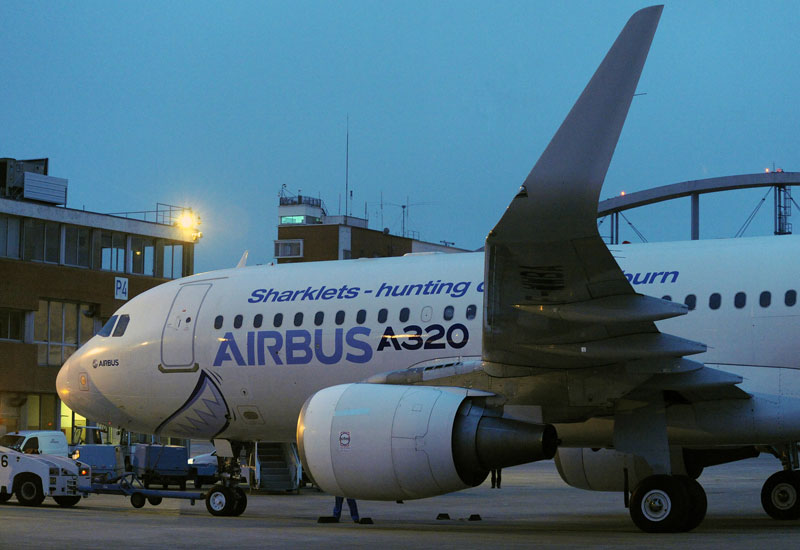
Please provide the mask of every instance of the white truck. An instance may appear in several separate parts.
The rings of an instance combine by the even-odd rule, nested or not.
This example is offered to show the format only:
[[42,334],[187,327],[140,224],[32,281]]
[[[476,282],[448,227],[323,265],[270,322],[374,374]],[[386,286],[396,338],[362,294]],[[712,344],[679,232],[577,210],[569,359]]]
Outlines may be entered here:
[[28,506],[39,506],[47,496],[52,497],[61,507],[69,507],[78,503],[82,494],[77,488],[91,486],[91,470],[89,466],[69,458],[55,455],[27,454],[11,448],[0,446],[0,504],[8,501],[14,494],[20,504]]

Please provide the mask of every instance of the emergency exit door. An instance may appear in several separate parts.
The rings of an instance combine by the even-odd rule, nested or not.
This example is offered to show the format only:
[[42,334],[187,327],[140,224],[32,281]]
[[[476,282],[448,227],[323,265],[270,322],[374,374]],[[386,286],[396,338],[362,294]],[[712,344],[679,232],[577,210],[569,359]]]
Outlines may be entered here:
[[205,284],[189,284],[181,286],[173,302],[169,312],[162,332],[161,349],[161,369],[172,370],[194,368],[195,363],[194,344],[197,321],[197,317],[205,297],[212,285],[205,282]]

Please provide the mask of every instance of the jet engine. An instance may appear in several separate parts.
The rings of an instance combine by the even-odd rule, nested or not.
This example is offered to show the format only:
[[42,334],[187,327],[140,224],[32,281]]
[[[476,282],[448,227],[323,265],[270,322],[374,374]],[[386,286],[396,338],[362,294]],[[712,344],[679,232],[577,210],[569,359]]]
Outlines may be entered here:
[[551,425],[530,424],[500,417],[484,407],[485,398],[473,395],[465,388],[389,385],[356,383],[330,387],[316,393],[305,402],[298,420],[297,439],[302,463],[319,487],[331,494],[374,500],[395,500],[431,497],[478,485],[484,481],[490,470],[554,457],[558,442],[555,428]]

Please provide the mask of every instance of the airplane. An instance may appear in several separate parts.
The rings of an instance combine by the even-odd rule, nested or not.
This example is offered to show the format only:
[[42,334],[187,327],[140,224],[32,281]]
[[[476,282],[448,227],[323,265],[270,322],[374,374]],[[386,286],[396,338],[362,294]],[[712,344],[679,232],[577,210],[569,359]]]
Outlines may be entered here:
[[[213,440],[220,457],[235,457],[248,441],[297,442],[304,468],[324,492],[348,497],[391,501],[430,497],[480,485],[490,470],[554,457],[560,475],[570,485],[584,489],[622,492],[633,523],[645,532],[680,532],[695,529],[706,516],[707,499],[698,479],[704,468],[769,453],[781,460],[781,469],[765,481],[761,494],[764,510],[775,519],[800,519],[798,448],[800,437],[800,346],[793,336],[800,328],[797,283],[799,240],[790,236],[728,240],[606,246],[595,223],[598,197],[664,6],[641,9],[630,18],[574,106],[488,236],[482,252],[455,254],[413,254],[405,257],[243,267],[204,273],[165,283],[130,300],[113,315],[99,333],[67,360],[56,379],[59,396],[69,407],[92,420],[144,433]],[[209,491],[205,504],[213,515],[239,515],[247,507],[244,492],[236,485],[238,460],[220,461],[224,480]]]

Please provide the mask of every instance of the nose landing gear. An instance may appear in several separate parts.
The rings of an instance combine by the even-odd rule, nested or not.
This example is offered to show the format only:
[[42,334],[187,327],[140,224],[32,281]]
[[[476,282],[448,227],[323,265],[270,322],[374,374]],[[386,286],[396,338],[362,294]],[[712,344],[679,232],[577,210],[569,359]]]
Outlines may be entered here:
[[[247,496],[245,492],[239,485],[239,480],[241,476],[241,467],[239,461],[239,454],[244,446],[242,442],[229,442],[222,440],[215,440],[215,445],[217,449],[218,471],[220,476],[220,482],[212,486],[206,494],[206,508],[213,516],[239,516],[244,512],[247,506]],[[223,442],[228,444],[227,449],[221,449],[217,444]]]

